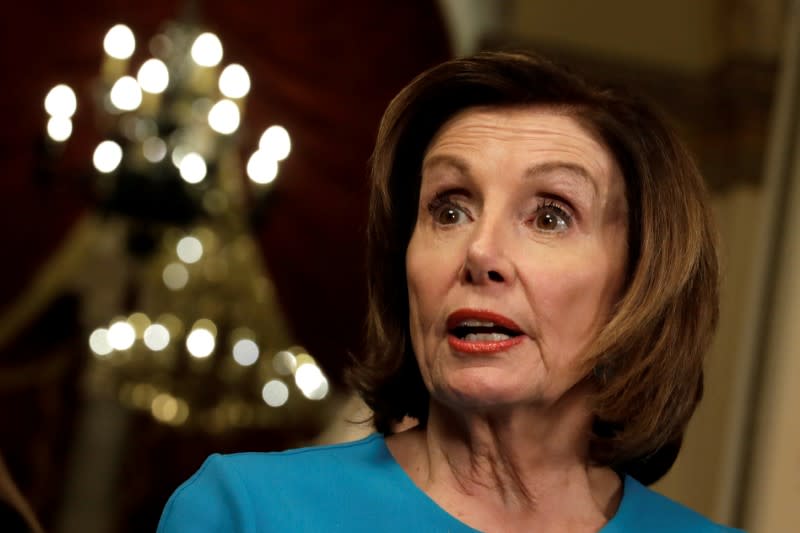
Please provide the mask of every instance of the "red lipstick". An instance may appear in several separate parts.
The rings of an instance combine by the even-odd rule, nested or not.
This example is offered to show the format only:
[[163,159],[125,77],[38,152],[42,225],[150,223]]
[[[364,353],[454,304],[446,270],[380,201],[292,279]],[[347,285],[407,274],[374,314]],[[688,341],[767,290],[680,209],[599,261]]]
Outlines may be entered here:
[[[522,334],[520,327],[514,321],[509,318],[487,310],[459,309],[448,316],[446,323],[448,331],[448,342],[453,350],[464,353],[496,353],[505,351],[522,342],[526,336]],[[454,333],[456,329],[465,326],[469,327],[470,322],[490,323],[494,326],[507,330],[512,336],[506,339],[498,340],[469,340],[461,338]]]

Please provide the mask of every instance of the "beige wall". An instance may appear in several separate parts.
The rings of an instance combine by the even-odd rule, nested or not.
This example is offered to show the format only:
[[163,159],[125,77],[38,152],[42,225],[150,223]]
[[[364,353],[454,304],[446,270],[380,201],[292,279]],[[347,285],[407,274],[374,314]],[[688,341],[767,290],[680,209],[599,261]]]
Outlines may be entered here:
[[778,216],[775,232],[774,268],[766,278],[770,284],[772,299],[763,310],[767,319],[764,332],[765,338],[760,354],[764,363],[754,429],[754,447],[750,459],[750,474],[746,488],[744,522],[749,531],[756,533],[779,531],[797,531],[800,525],[800,373],[800,0],[795,0],[789,13],[781,76],[778,85],[779,93],[766,173],[769,202],[767,213],[776,212]]
[[695,71],[709,68],[718,62],[725,49],[721,35],[723,31],[718,14],[720,0],[681,0],[659,1],[624,0],[567,0],[556,2],[549,0],[519,0],[514,2],[507,18],[512,34],[530,42],[591,51],[597,54],[618,60],[627,60],[675,70]]
[[[800,209],[788,210],[784,236],[779,245],[781,256],[776,280],[778,288],[771,311],[764,374],[760,389],[760,406],[756,421],[754,454],[746,504],[745,525],[750,533],[794,531],[800,529],[800,220]],[[793,181],[789,206],[800,206],[800,135],[796,143]]]
[[754,277],[753,244],[759,237],[762,229],[747,213],[759,212],[764,201],[763,188],[753,185],[743,185],[715,195],[713,199],[715,215],[719,224],[722,270],[720,322],[718,331],[706,361],[706,384],[704,398],[690,424],[682,452],[672,471],[654,488],[716,520],[730,523],[735,513],[732,505],[738,493],[732,485],[737,477],[743,449],[740,435],[746,420],[747,405],[742,391],[747,389],[750,365],[746,359],[750,356],[746,340],[754,313],[748,302]]

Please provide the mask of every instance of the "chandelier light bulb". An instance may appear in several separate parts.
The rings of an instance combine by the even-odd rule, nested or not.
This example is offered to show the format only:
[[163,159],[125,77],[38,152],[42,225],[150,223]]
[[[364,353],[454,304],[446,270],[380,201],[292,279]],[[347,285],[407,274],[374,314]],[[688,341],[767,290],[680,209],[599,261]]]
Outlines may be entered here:
[[184,157],[189,153],[191,153],[190,149],[185,145],[178,145],[172,150],[171,159],[172,164],[178,169],[180,169],[180,165]]
[[230,64],[222,72],[219,79],[219,88],[221,93],[228,98],[241,98],[247,95],[250,89],[250,79],[249,75],[244,67],[238,64]]
[[48,93],[45,99],[45,109],[50,116],[55,117],[69,118],[73,116],[76,110],[77,104],[76,96],[73,90],[66,84],[59,84],[52,88]]
[[207,171],[207,167],[205,161],[199,154],[193,152],[184,156],[181,160],[179,168],[180,175],[187,183],[194,184],[200,183],[205,178]]
[[224,99],[216,103],[211,109],[208,114],[208,122],[210,127],[218,133],[226,135],[234,133],[238,129],[240,121],[240,114],[238,106],[232,100]]
[[143,63],[138,72],[137,77],[138,82],[142,90],[154,94],[158,94],[163,92],[169,86],[169,72],[164,62],[158,59],[150,59]]
[[178,256],[184,263],[191,264],[195,263],[200,260],[203,254],[203,246],[198,238],[191,236],[186,236],[179,240],[176,246],[176,252]]
[[252,339],[241,339],[234,344],[232,352],[233,352],[233,357],[236,362],[242,366],[251,366],[258,360],[259,354],[259,347]]
[[295,373],[295,383],[307,399],[318,400],[322,399],[328,394],[328,384],[327,380],[319,368],[316,364],[307,363],[299,366]]
[[161,324],[155,323],[146,328],[143,335],[143,341],[148,348],[153,351],[160,351],[166,348],[170,341],[170,334],[166,327]]
[[274,355],[272,361],[273,368],[279,375],[287,376],[293,374],[297,367],[297,360],[295,356],[291,351],[285,350],[281,350]]
[[47,133],[51,139],[57,142],[62,142],[67,140],[71,135],[73,127],[71,119],[67,117],[57,116],[53,116],[48,120],[47,127]]
[[188,271],[184,265],[179,263],[171,263],[166,266],[162,272],[162,279],[166,287],[171,290],[175,291],[183,289],[187,284],[189,280],[189,275]]
[[212,336],[216,337],[218,333],[218,329],[216,325],[212,320],[205,318],[200,318],[193,323],[192,330],[198,329],[202,329],[206,330],[211,333]]
[[291,142],[290,137],[286,129],[279,125],[275,125],[268,128],[262,135],[259,141],[259,150],[264,152],[266,156],[277,161],[284,160],[289,154],[291,150]]
[[132,111],[138,108],[142,100],[141,88],[136,79],[131,76],[123,76],[115,82],[110,92],[110,99],[112,104],[118,109],[124,111]]
[[196,358],[205,358],[213,353],[215,346],[215,339],[213,334],[206,329],[198,328],[190,332],[186,339],[186,345],[187,349],[192,356]]
[[121,24],[117,24],[110,29],[105,36],[103,44],[105,52],[110,56],[122,60],[130,58],[135,50],[135,38],[133,32],[128,26]]
[[117,321],[110,326],[108,332],[108,339],[110,346],[116,350],[126,350],[132,347],[135,341],[136,336],[134,328],[127,321]]
[[93,163],[96,169],[102,173],[110,173],[117,169],[122,159],[123,154],[121,146],[113,141],[108,140],[100,143],[95,150],[93,154]]
[[215,34],[207,32],[200,35],[195,39],[191,49],[191,57],[198,65],[206,67],[213,67],[219,64],[223,56],[223,50],[222,45],[219,39]]
[[152,163],[157,163],[163,160],[167,153],[167,145],[160,137],[148,137],[142,144],[143,153],[145,158]]
[[285,383],[277,379],[273,379],[265,384],[262,389],[262,397],[265,403],[271,407],[281,407],[287,402],[289,395],[289,390]]
[[89,345],[92,352],[99,356],[105,356],[111,353],[114,350],[109,341],[108,334],[109,333],[108,329],[102,328],[98,328],[92,332],[89,338]]
[[257,150],[251,156],[248,161],[246,168],[247,174],[251,181],[261,185],[265,185],[270,183],[275,180],[278,170],[278,164],[276,160],[270,157],[262,150]]

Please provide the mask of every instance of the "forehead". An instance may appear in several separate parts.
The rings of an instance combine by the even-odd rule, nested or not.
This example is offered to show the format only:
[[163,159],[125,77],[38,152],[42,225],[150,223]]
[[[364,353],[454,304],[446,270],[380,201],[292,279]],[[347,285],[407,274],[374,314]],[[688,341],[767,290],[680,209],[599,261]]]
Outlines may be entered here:
[[587,174],[595,179],[612,179],[616,175],[621,177],[616,161],[599,137],[566,112],[543,107],[493,108],[476,107],[465,110],[452,117],[440,128],[431,141],[424,156],[423,167],[438,160],[440,155],[453,155],[475,160],[478,153],[483,157],[492,155],[506,159],[519,159],[522,164],[557,161],[585,168]]

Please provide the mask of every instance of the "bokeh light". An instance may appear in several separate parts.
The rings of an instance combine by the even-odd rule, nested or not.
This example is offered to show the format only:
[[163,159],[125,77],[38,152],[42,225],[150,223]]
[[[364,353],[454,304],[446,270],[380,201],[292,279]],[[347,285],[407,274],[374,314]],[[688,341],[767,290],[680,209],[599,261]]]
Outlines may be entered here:
[[142,101],[142,97],[141,88],[136,79],[131,76],[123,76],[114,83],[110,92],[110,99],[112,104],[118,109],[124,111],[132,111],[138,108]]
[[328,383],[318,366],[314,364],[307,363],[299,366],[295,373],[295,383],[301,391],[308,399],[319,400],[325,397],[328,391]]
[[213,67],[221,62],[223,55],[223,50],[222,45],[219,39],[215,34],[206,32],[200,35],[195,40],[191,49],[191,57],[198,65],[206,67]]
[[258,184],[268,184],[275,180],[278,172],[278,163],[274,158],[270,158],[263,150],[257,150],[252,154],[247,163],[246,170],[249,179]]
[[200,182],[206,177],[207,171],[207,167],[205,161],[202,156],[195,152],[192,152],[185,155],[180,161],[179,171],[181,176],[187,183],[196,184]]
[[108,337],[108,329],[104,328],[97,328],[89,335],[89,345],[92,352],[101,357],[110,354],[113,350]]
[[233,349],[233,359],[239,364],[243,366],[251,366],[258,360],[259,354],[259,347],[252,339],[241,339],[234,344]]
[[165,326],[169,332],[171,337],[176,337],[180,336],[183,332],[183,325],[182,321],[178,317],[173,314],[169,313],[164,313],[157,318],[155,322]]
[[186,339],[186,345],[187,349],[192,356],[196,358],[205,358],[211,355],[215,347],[215,337],[209,330],[202,328],[196,328],[190,332]]
[[221,93],[228,98],[241,98],[247,95],[250,89],[250,77],[246,70],[242,65],[236,64],[230,64],[222,72],[219,79],[219,88]]
[[285,350],[281,350],[274,355],[272,361],[272,366],[278,374],[285,376],[293,374],[297,367],[297,363],[295,355],[291,351]]
[[287,402],[289,394],[289,390],[286,384],[279,380],[275,379],[267,382],[262,389],[262,398],[266,404],[272,407],[278,407],[282,406]]
[[150,407],[151,413],[155,419],[168,424],[175,425],[179,425],[184,423],[188,417],[189,413],[189,409],[188,405],[183,399],[177,398],[168,393],[161,392],[153,397]]
[[142,64],[137,74],[137,80],[142,90],[149,93],[158,94],[163,92],[169,86],[169,72],[164,62],[158,59],[149,59]]
[[47,113],[53,117],[69,118],[73,116],[77,107],[77,100],[74,92],[67,84],[59,84],[52,88],[46,96],[44,105]]
[[104,50],[108,55],[117,59],[129,59],[135,50],[135,38],[133,32],[128,26],[121,24],[117,24],[110,29],[106,34],[103,43]]
[[259,150],[264,152],[266,156],[277,161],[287,158],[291,150],[291,142],[290,137],[286,129],[277,125],[275,125],[268,128],[262,135],[259,141]]
[[179,240],[176,246],[176,252],[179,258],[184,262],[188,264],[193,264],[200,260],[203,254],[203,247],[200,240],[193,236],[186,236]]
[[179,290],[184,288],[187,284],[189,279],[189,275],[188,271],[184,265],[176,262],[167,264],[162,273],[162,279],[166,287],[172,290]]
[[157,163],[163,160],[167,152],[167,145],[160,137],[150,137],[145,139],[142,145],[143,154],[146,159],[152,163]]
[[120,320],[115,322],[109,327],[108,336],[109,344],[116,350],[127,350],[134,344],[136,336],[134,328],[126,321]]
[[151,384],[147,383],[137,383],[131,387],[130,394],[130,403],[135,407],[142,409],[146,409],[150,407],[152,401],[158,393],[158,389]]
[[152,351],[160,351],[166,348],[170,341],[170,334],[167,328],[163,324],[155,323],[147,327],[144,332],[143,339],[145,345]]
[[151,322],[148,316],[141,312],[135,312],[128,317],[127,321],[134,329],[137,338],[141,339],[144,335],[144,331],[150,326]]
[[102,173],[109,173],[115,171],[121,162],[123,154],[122,149],[118,143],[108,140],[100,143],[95,150],[93,154],[93,163],[96,169]]
[[193,324],[192,329],[204,329],[210,332],[212,336],[217,337],[218,331],[216,324],[212,320],[204,318],[199,319]]
[[47,132],[49,137],[56,142],[62,142],[67,140],[71,136],[73,129],[72,121],[70,118],[62,116],[51,116],[47,123]]
[[171,159],[172,163],[176,168],[180,169],[180,165],[183,159],[190,151],[187,146],[183,145],[178,145],[172,150]]
[[240,121],[240,114],[239,109],[235,102],[227,99],[223,99],[216,103],[210,110],[208,114],[208,122],[210,127],[215,131],[221,134],[232,134],[238,129]]

